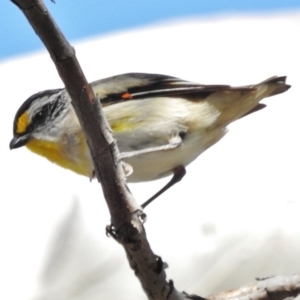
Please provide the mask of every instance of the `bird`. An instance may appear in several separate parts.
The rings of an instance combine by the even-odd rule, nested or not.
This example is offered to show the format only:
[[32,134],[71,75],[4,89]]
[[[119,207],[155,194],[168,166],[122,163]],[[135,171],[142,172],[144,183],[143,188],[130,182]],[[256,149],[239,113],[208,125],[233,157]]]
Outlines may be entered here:
[[[196,83],[165,75],[142,73],[128,73],[99,80],[91,83],[96,97],[100,99],[104,112],[120,151],[121,159],[127,167],[127,182],[134,182],[150,181],[172,175],[171,180],[161,189],[143,204],[143,209],[156,198],[184,177],[186,170],[186,166],[196,159],[200,154],[219,141],[227,132],[227,126],[242,117],[265,107],[260,101],[264,98],[282,93],[289,89],[290,85],[286,84],[286,76],[272,77],[257,84],[235,87],[228,85],[207,85]],[[35,153],[44,157],[62,167],[91,178],[94,172],[93,164],[84,134],[66,89],[62,88],[42,91],[31,96],[22,104],[16,113],[13,124],[13,138],[10,143],[10,150],[24,146]]]

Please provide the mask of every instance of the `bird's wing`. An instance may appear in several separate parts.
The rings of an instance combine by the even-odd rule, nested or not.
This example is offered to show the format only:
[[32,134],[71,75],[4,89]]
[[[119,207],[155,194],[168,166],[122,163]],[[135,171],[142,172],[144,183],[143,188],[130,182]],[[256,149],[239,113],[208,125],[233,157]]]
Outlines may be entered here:
[[101,100],[102,105],[105,106],[129,100],[139,100],[151,97],[181,97],[183,96],[188,99],[198,101],[204,99],[212,93],[219,91],[234,90],[234,91],[247,92],[253,91],[256,87],[252,86],[240,87],[235,88],[228,85],[205,85],[182,80],[174,77],[164,75],[140,73],[129,73],[103,79],[92,83],[93,88],[95,93]]

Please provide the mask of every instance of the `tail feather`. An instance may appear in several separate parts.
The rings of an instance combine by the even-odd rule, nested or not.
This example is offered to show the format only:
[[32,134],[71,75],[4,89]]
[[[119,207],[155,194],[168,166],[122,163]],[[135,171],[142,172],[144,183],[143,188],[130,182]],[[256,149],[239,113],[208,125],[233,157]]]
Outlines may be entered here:
[[259,103],[259,104],[249,111],[240,117],[241,118],[242,118],[251,114],[260,110],[264,109],[267,105],[265,104]]
[[[287,84],[286,83],[286,76],[284,76],[276,77],[278,76],[274,76],[265,80],[256,86],[258,86],[266,84],[270,85],[273,87],[273,91],[270,93],[265,95],[265,97],[268,97],[276,95],[284,92],[288,90],[291,86]],[[266,107],[266,105],[261,103],[257,103],[259,104],[239,118],[242,118],[252,113],[260,110]]]
[[259,85],[262,84],[266,84],[264,83],[270,84],[274,84],[274,88],[273,92],[268,95],[267,97],[268,97],[282,93],[288,90],[291,86],[287,84],[286,83],[286,76],[279,76],[281,77],[274,76],[260,83]]
[[241,87],[244,89],[238,88],[233,88],[227,91],[220,91],[219,93],[215,93],[210,96],[206,98],[208,102],[214,106],[218,111],[220,113],[216,121],[215,125],[220,126],[226,126],[232,122],[244,116],[259,110],[265,107],[265,106],[259,102],[264,98],[268,97],[285,92],[290,88],[290,85],[286,84],[286,79],[285,75],[280,77],[273,77],[266,80],[258,84]]

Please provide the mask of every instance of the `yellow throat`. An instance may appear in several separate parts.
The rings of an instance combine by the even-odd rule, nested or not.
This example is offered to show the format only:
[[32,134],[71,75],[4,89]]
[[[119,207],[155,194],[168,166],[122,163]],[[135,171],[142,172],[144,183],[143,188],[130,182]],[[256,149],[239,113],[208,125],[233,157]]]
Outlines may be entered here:
[[91,160],[83,153],[87,150],[87,145],[85,141],[84,141],[82,136],[80,141],[81,147],[80,151],[82,151],[82,155],[80,155],[79,160],[74,160],[68,155],[68,151],[64,151],[60,144],[55,142],[42,140],[32,139],[26,144],[27,148],[37,154],[42,156],[64,168],[71,170],[81,175],[91,177],[92,175],[91,164]]

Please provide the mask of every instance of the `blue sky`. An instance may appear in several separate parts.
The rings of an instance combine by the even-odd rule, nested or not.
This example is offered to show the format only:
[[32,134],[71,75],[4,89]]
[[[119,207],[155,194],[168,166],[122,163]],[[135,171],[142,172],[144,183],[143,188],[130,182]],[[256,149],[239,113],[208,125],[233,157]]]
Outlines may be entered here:
[[[65,0],[57,0],[55,5],[49,0],[45,2],[59,25],[68,39],[75,40],[99,34],[103,34],[119,30],[147,24],[172,18],[181,17],[210,14],[234,12],[252,12],[300,9],[300,0],[244,0],[240,1],[234,0],[126,0],[87,0],[83,1]],[[5,58],[34,50],[41,49],[43,46],[32,30],[22,14],[9,0],[2,1],[0,13],[0,60]]]

